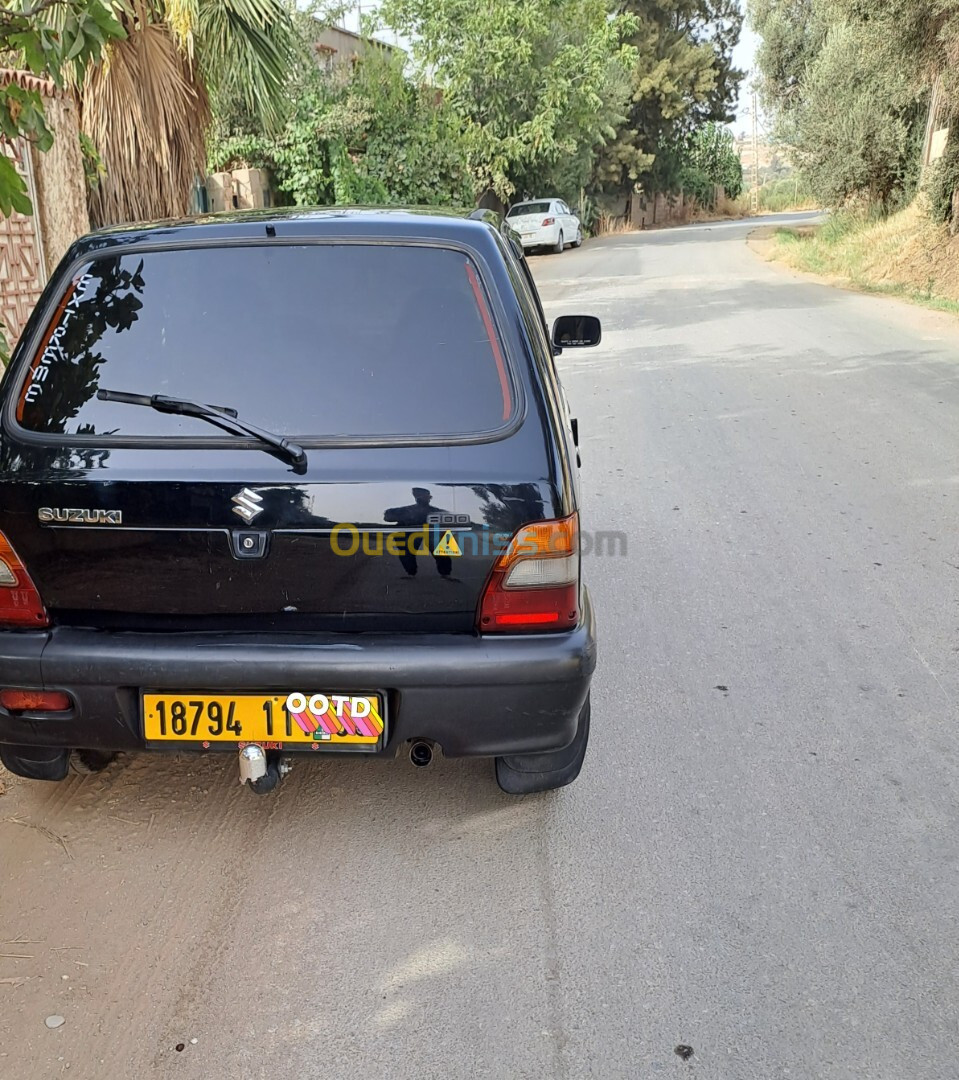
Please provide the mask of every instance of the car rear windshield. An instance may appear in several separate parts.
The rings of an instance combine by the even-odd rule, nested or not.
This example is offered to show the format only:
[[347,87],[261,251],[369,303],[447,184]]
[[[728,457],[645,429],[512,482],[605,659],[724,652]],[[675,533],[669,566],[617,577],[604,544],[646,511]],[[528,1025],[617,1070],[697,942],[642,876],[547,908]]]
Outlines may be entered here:
[[516,407],[507,363],[475,265],[464,254],[445,248],[392,244],[327,243],[274,245],[191,248],[118,255],[94,260],[77,275],[63,297],[20,390],[16,419],[29,431],[79,436],[224,438],[224,433],[198,419],[96,398],[98,389],[181,398],[235,409],[242,419],[273,432],[304,438],[466,436],[501,429]]
[[512,207],[508,212],[507,217],[514,217],[531,214],[545,214],[549,212],[550,208],[550,203],[546,201],[518,204]]

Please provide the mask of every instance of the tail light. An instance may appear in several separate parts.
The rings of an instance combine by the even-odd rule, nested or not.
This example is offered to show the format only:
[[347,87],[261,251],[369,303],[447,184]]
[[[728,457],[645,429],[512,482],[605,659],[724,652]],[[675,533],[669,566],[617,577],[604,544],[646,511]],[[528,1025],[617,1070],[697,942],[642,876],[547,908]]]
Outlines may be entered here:
[[501,632],[506,633],[568,630],[579,621],[579,551],[578,514],[566,518],[526,525],[514,535],[506,551],[497,558],[481,599],[478,617],[478,628],[481,633]]
[[555,217],[547,217],[542,220],[541,226],[543,227],[555,224]]
[[69,711],[72,707],[72,702],[69,695],[61,691],[24,690],[5,689],[0,691],[0,707],[12,712],[32,711],[37,712],[62,712]]
[[4,535],[0,532],[0,629],[13,628],[43,627],[49,625],[49,619],[41,598],[25,567]]

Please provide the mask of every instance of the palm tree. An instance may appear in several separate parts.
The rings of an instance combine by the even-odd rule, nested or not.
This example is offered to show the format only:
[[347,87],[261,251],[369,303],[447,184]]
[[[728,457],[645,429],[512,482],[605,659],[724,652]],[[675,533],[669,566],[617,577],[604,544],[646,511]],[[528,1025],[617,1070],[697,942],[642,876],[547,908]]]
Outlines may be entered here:
[[126,31],[126,38],[110,44],[102,61],[88,67],[77,87],[81,127],[98,152],[106,172],[91,197],[91,218],[97,224],[175,216],[187,211],[195,179],[205,169],[211,95],[223,95],[242,102],[268,131],[281,121],[294,36],[292,17],[282,0],[127,0],[118,2],[113,10]]

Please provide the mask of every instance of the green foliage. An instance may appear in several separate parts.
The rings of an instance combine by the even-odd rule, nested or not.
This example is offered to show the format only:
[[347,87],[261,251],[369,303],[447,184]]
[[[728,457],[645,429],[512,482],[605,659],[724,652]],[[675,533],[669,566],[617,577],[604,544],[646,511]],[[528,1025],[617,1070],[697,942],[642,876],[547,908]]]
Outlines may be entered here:
[[211,168],[251,165],[270,169],[284,198],[297,204],[354,201],[439,205],[471,204],[486,191],[502,200],[553,193],[579,206],[605,192],[627,192],[640,177],[676,191],[686,164],[683,156],[689,135],[710,121],[726,119],[740,79],[730,60],[742,20],[735,0],[627,0],[486,0],[385,0],[377,17],[412,41],[412,64],[388,50],[368,50],[354,72],[320,73],[310,46],[318,31],[315,18],[295,14],[299,27],[283,123],[271,132],[235,92],[214,99],[215,124],[209,152]]
[[211,172],[237,168],[260,168],[271,169],[275,167],[276,142],[269,137],[257,134],[237,134],[222,137],[212,142],[209,148]]
[[915,194],[931,79],[939,72],[947,72],[945,83],[950,86],[959,39],[958,0],[777,0],[749,0],[750,19],[763,40],[757,55],[764,101],[774,115],[779,136],[791,146],[816,198],[824,205],[838,207],[866,202],[890,211]]
[[[209,157],[212,168],[244,164],[269,168],[288,201],[325,204],[342,200],[467,205],[489,190],[502,200],[550,193],[577,204],[603,193],[629,191],[638,179],[661,190],[677,190],[690,166],[685,156],[691,134],[710,122],[726,120],[740,77],[730,61],[742,20],[735,0],[627,0],[489,0],[481,7],[472,0],[384,0],[379,18],[412,41],[412,66],[405,72],[403,58],[370,50],[353,74],[320,75],[309,47],[318,26],[312,18],[299,17],[300,36],[283,124],[271,134],[235,94],[214,100],[216,122]],[[724,171],[713,161],[703,175],[735,192],[738,183],[728,160]]]
[[956,215],[956,194],[959,189],[959,139],[950,138],[943,156],[928,169],[923,185],[929,215],[932,220],[939,223],[951,223],[954,232],[957,226]]
[[736,0],[628,0],[620,6],[637,21],[629,40],[634,50],[627,118],[614,142],[601,153],[593,185],[601,191],[629,191],[637,181],[649,192],[675,192],[683,185],[687,139],[704,123],[730,121],[742,74],[732,66],[732,51],[739,38],[743,18]]
[[[51,79],[62,88],[69,71],[99,59],[104,48],[110,41],[124,36],[123,28],[114,16],[110,4],[95,0],[44,0],[32,5],[22,0],[11,0],[0,11],[0,50],[14,66]],[[53,138],[45,122],[41,96],[11,83],[0,89],[0,135],[8,144],[22,135],[44,152],[52,145]],[[0,213],[8,217],[14,210],[26,214],[32,213],[25,183],[8,157],[0,154]]]
[[287,85],[296,42],[296,21],[285,0],[151,0],[191,58],[195,55],[203,85],[214,99],[236,101],[268,131],[279,130],[285,117]]
[[760,211],[781,212],[788,210],[815,208],[819,205],[803,175],[796,170],[792,175],[767,182],[760,185],[758,202]]
[[805,77],[799,102],[789,111],[787,123],[796,159],[823,205],[841,206],[859,197],[888,208],[897,205],[909,188],[910,155],[914,152],[914,133],[923,120],[921,101],[908,71],[895,63],[895,51],[889,38],[878,39],[861,27],[842,22],[829,28],[817,57]]
[[816,0],[748,0],[747,9],[751,25],[761,37],[755,58],[761,75],[760,86],[764,105],[773,110],[787,110],[799,102],[807,66],[822,46],[826,28],[817,9]]
[[281,199],[296,205],[369,204],[464,205],[474,202],[474,187],[468,160],[468,147],[461,123],[446,101],[429,86],[416,86],[404,77],[402,54],[371,50],[353,70],[343,69],[327,74],[319,69],[309,47],[317,26],[313,19],[300,20],[301,44],[291,79],[290,104],[284,125],[276,134],[266,134],[251,115],[235,104],[232,113],[221,107],[210,146],[210,167],[214,170],[244,166],[270,169]]
[[564,178],[566,186],[588,176],[593,150],[612,140],[625,117],[629,75],[636,53],[624,40],[638,25],[633,15],[612,13],[605,0],[489,0],[481,6],[473,0],[385,0],[381,10],[385,22],[410,37],[421,80],[429,73],[448,104],[464,126],[470,162],[478,190],[490,189],[505,202],[515,191],[542,191],[557,175],[549,172],[575,160],[580,164]]
[[712,208],[715,202],[716,186],[722,187],[727,197],[733,200],[737,199],[743,188],[743,173],[740,159],[735,149],[732,135],[728,128],[711,121],[695,131],[688,140],[685,148],[682,181],[683,190],[696,198],[700,205]]
[[414,205],[472,205],[475,199],[474,180],[470,170],[469,149],[462,121],[445,98],[428,84],[415,85],[404,76],[403,57],[373,53],[358,66],[351,90],[365,121],[353,142],[363,150],[358,165],[371,182],[378,184],[382,192],[381,202]]
[[89,189],[96,190],[101,180],[106,174],[106,170],[102,160],[94,144],[87,134],[81,131],[79,135],[79,139],[85,180]]
[[591,235],[595,233],[599,224],[600,214],[599,208],[593,199],[585,191],[581,189],[578,200],[573,200],[571,204],[580,220],[586,235]]
[[[0,12],[0,51],[8,64],[52,80],[59,87],[63,87],[69,73],[99,59],[108,42],[124,37],[124,30],[113,14],[110,4],[97,0],[41,0],[33,5],[27,0],[7,0]],[[48,150],[54,141],[45,121],[41,96],[12,83],[0,88],[0,138],[9,145],[22,136],[42,151]],[[25,182],[10,157],[0,152],[0,214],[7,218],[14,211],[31,215],[32,209]],[[9,348],[4,328],[0,323],[0,371],[7,361]]]

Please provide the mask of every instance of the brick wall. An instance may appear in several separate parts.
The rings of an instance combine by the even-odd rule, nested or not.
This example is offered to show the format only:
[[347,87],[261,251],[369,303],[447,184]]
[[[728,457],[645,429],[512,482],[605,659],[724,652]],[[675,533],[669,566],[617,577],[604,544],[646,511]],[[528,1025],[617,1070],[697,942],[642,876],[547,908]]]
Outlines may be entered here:
[[[6,329],[7,345],[12,348],[39,297],[46,279],[35,219],[15,212],[8,218],[0,217],[0,316]],[[29,175],[26,155],[29,151],[21,139],[15,146],[6,148],[9,155],[14,157],[21,175]]]

